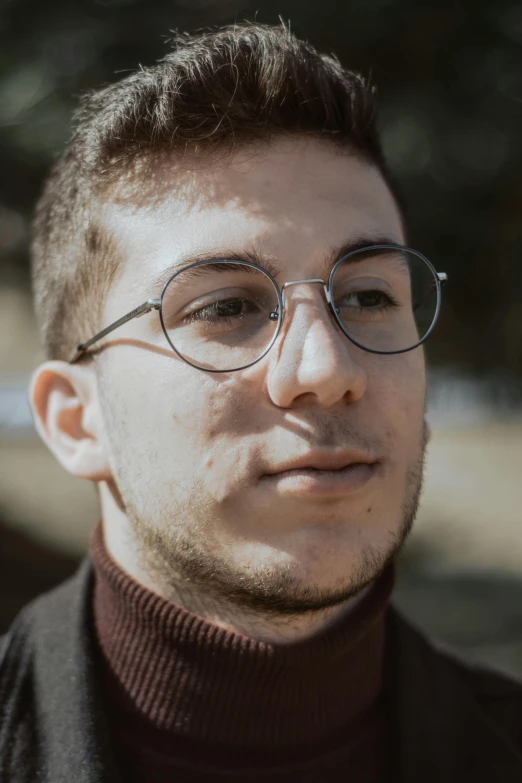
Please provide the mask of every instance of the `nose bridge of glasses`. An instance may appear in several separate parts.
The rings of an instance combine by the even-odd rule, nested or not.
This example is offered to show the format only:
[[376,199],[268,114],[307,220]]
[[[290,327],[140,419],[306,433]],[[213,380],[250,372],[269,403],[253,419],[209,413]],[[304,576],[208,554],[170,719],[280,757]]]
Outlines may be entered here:
[[285,289],[291,286],[299,284],[313,284],[313,283],[322,285],[325,293],[326,300],[330,305],[330,295],[328,290],[328,286],[325,280],[318,278],[311,278],[309,279],[305,279],[290,281],[286,282],[281,288],[283,307],[285,306]]

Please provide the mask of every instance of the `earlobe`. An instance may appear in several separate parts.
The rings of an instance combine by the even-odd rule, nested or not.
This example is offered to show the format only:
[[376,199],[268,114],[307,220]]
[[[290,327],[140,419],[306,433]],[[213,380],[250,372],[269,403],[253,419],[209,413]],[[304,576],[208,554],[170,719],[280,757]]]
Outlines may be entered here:
[[104,447],[103,436],[103,423],[99,409],[95,374],[92,368],[78,365],[74,366],[62,361],[48,361],[39,366],[33,373],[29,388],[29,401],[32,409],[36,430],[49,449],[66,470],[76,476],[94,481],[110,480],[111,474]]

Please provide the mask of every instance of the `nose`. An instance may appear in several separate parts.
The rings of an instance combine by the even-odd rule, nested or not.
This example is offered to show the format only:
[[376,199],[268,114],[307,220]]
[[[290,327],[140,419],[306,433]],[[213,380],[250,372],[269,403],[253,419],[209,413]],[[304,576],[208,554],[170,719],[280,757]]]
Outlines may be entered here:
[[320,287],[314,284],[322,281],[314,280],[286,291],[285,316],[281,332],[270,354],[267,383],[269,396],[274,404],[280,407],[289,408],[297,405],[314,403],[323,407],[331,407],[340,402],[354,402],[360,399],[364,393],[367,381],[365,369],[358,360],[357,353],[363,352],[352,344],[341,331],[332,317]]

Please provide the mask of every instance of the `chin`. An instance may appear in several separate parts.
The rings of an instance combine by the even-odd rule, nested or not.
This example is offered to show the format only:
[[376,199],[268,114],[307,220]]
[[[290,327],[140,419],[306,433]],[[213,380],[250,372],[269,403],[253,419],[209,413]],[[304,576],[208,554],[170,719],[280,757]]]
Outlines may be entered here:
[[381,573],[383,569],[396,553],[397,547],[391,544],[394,539],[389,530],[384,531],[382,536],[368,536],[368,530],[357,527],[341,530],[337,527],[333,536],[331,527],[327,536],[327,529],[314,530],[314,535],[298,536],[301,540],[297,542],[295,533],[290,546],[285,549],[279,548],[279,553],[286,552],[281,565],[290,572],[304,585],[314,585],[320,590],[346,588],[350,586],[362,587]]

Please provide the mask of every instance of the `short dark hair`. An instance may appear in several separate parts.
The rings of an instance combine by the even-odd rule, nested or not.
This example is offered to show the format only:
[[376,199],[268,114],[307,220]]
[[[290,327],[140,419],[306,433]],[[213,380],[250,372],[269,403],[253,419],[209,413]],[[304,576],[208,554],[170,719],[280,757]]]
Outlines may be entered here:
[[352,151],[378,167],[396,198],[397,194],[387,169],[375,125],[375,87],[359,73],[343,68],[335,56],[318,53],[310,44],[297,38],[286,27],[244,23],[192,35],[175,35],[172,51],[151,68],[141,68],[124,79],[84,96],[75,117],[76,125],[72,140],[50,173],[37,207],[33,226],[32,273],[35,312],[47,358],[69,359],[75,347],[98,329],[104,300],[122,262],[101,224],[98,213],[108,186],[135,163],[160,154],[190,152],[210,156],[230,153],[249,144],[268,142],[276,136],[295,135],[324,139]]

